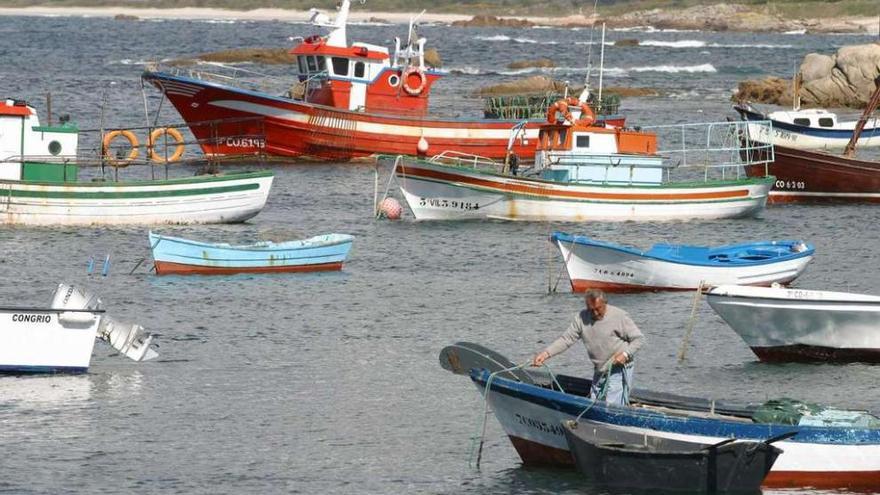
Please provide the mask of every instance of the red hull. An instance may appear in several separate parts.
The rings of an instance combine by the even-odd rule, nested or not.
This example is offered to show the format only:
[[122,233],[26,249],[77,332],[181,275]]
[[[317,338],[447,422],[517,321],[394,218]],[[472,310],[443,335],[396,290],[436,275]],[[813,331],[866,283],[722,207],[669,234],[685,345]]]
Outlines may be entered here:
[[[497,159],[505,158],[511,129],[516,121],[482,120],[446,120],[386,114],[357,112],[305,103],[286,98],[242,90],[214,83],[148,71],[142,78],[162,90],[187,123],[206,154],[241,154],[265,152],[271,155],[296,157],[303,156],[333,160],[344,160],[380,154],[433,155],[446,151],[453,151]],[[534,155],[537,137],[514,142],[513,151],[522,158],[530,160]],[[542,122],[536,121],[527,125],[527,133],[536,135]],[[428,146],[424,153],[418,153],[420,139],[427,141]]]
[[[801,150],[775,145],[775,160],[769,167],[769,174],[778,178],[776,183],[767,200],[771,203],[807,203],[840,202],[880,203],[880,163],[847,158],[822,152]],[[747,174],[752,177],[765,176],[764,166],[747,167]]]
[[862,348],[836,348],[801,345],[787,345],[789,346],[765,347],[752,347],[751,349],[761,361],[770,362],[799,362],[806,363],[825,362],[848,363],[858,362],[869,363],[880,363],[880,349]]
[[[765,479],[761,486],[771,488],[794,488],[809,487],[825,489],[876,490],[880,484],[880,471],[828,471],[816,472],[794,471],[771,471]],[[509,436],[511,441],[524,464],[536,466],[574,467],[574,462],[569,451],[558,449],[520,438]]]
[[155,264],[157,275],[167,275],[171,274],[184,275],[226,275],[244,273],[280,273],[303,272],[338,271],[342,269],[342,262],[318,264],[286,266],[260,267],[213,267],[182,264],[170,262],[156,261]]

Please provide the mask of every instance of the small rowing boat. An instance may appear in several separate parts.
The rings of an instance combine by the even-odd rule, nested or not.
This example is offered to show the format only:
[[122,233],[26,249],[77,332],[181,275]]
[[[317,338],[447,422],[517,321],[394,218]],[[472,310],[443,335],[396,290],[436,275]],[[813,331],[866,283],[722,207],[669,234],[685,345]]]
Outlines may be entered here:
[[157,274],[187,274],[218,275],[242,273],[311,272],[340,270],[352,246],[353,237],[346,234],[327,234],[301,240],[278,243],[270,242],[262,242],[246,245],[232,245],[225,243],[209,243],[161,235],[150,232],[149,239]]
[[746,287],[724,285],[707,292],[708,303],[743,340],[762,361],[787,362],[868,362],[880,363],[880,297],[871,295],[795,289]]
[[623,428],[595,422],[582,421],[562,421],[563,431],[579,471],[589,479],[602,485],[622,488],[653,489],[660,487],[672,492],[705,493],[720,493],[731,492],[760,493],[760,486],[782,451],[771,443],[796,434],[783,435],[763,441],[739,441],[735,438],[724,439],[714,444],[667,438],[647,432],[634,433]]
[[574,292],[582,292],[592,288],[613,292],[627,292],[695,289],[701,284],[706,287],[728,284],[753,285],[770,285],[774,283],[789,283],[800,275],[814,256],[814,247],[801,241],[765,241],[714,247],[668,244],[656,244],[647,251],[587,237],[556,232],[551,235],[551,240],[561,251]]

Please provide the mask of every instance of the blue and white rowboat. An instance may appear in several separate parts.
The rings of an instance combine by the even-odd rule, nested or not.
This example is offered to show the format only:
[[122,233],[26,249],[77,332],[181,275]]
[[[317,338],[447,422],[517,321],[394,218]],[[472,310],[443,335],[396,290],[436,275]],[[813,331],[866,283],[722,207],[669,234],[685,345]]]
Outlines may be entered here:
[[[764,125],[749,125],[749,133],[752,139],[760,142],[800,149],[843,149],[852,137],[857,121],[839,122],[836,114],[823,109],[810,109],[791,111],[776,111],[765,115],[749,104],[733,106],[744,121],[772,121],[772,127]],[[868,120],[861,134],[857,144],[860,148],[880,146],[880,119],[874,118]]]
[[279,243],[263,242],[247,245],[232,245],[224,243],[209,243],[159,235],[149,232],[149,239],[157,274],[214,274],[329,271],[340,270],[352,246],[353,237],[346,234],[326,234],[302,240]]
[[588,237],[556,232],[551,235],[551,241],[560,249],[568,271],[573,292],[581,292],[593,288],[614,292],[630,292],[660,290],[682,290],[695,289],[700,285],[712,287],[725,284],[767,286],[773,283],[789,283],[800,275],[814,256],[815,247],[798,240],[766,241],[714,247],[665,244],[657,244],[646,251],[613,243],[600,241]]

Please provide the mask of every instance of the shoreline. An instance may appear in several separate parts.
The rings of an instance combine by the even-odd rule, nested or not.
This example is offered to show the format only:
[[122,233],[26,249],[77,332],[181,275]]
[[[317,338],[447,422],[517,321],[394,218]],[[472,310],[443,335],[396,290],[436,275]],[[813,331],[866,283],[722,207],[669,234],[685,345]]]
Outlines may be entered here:
[[[274,8],[262,8],[244,11],[202,7],[161,8],[109,7],[59,7],[35,6],[31,7],[0,7],[0,16],[86,17],[97,17],[131,19],[161,19],[188,20],[309,22],[309,11]],[[847,26],[840,31],[852,34],[879,35],[878,18],[846,17],[823,19],[805,19],[784,21],[798,26],[813,27],[804,31],[816,33],[836,33],[835,27]],[[582,15],[556,17],[512,16],[497,16],[501,20],[524,20],[536,26],[549,27],[590,27],[594,18]],[[417,12],[380,12],[352,10],[349,19],[354,23],[383,21],[394,24],[406,24]],[[418,18],[422,22],[450,24],[457,21],[469,21],[475,16],[467,14],[435,13],[426,12]],[[654,26],[643,18],[636,21],[612,22],[612,28],[660,28],[669,26]],[[766,32],[774,29],[744,29],[738,28],[716,29],[706,25],[702,31]],[[320,11],[333,15],[333,9],[322,9]],[[823,25],[825,29],[815,29]],[[854,32],[853,28],[861,30]]]

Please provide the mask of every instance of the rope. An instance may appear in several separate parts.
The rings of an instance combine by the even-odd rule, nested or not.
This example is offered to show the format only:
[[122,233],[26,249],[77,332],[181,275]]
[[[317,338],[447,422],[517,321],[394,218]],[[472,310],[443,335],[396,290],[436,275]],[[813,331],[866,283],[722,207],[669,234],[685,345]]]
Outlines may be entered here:
[[610,375],[612,367],[612,360],[610,359],[603,367],[599,378],[602,383],[601,387],[596,397],[592,399],[592,401],[576,418],[574,422],[576,423],[580,421],[581,417],[592,408],[595,404],[601,400],[604,400],[607,395],[607,390],[610,379]]
[[[483,398],[484,400],[484,409],[481,423],[479,436],[475,434],[472,438],[471,453],[469,457],[469,466],[474,466],[479,469],[481,458],[482,450],[484,443],[485,433],[489,406],[488,399],[488,395],[491,387],[491,383],[498,374],[518,370],[530,365],[532,361],[528,361],[519,365],[497,371],[490,374],[487,380]],[[479,446],[476,446],[476,441],[479,437]],[[476,450],[476,463],[473,462]]]
[[680,363],[684,362],[686,355],[686,351],[688,347],[691,334],[693,330],[696,319],[698,305],[704,284],[704,281],[701,280],[697,288],[693,302],[691,314],[687,326],[685,335],[682,341],[678,356],[678,362]]

